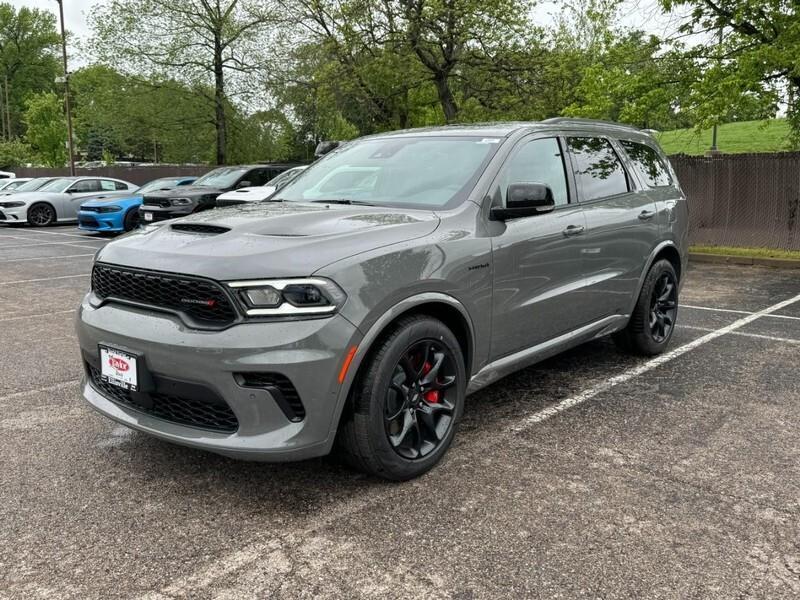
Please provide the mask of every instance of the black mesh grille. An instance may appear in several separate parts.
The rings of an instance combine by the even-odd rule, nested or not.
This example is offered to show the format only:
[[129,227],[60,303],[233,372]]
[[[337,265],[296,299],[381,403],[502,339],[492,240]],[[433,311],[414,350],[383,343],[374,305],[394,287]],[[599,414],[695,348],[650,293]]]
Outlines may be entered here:
[[80,216],[79,219],[80,224],[85,226],[96,227],[98,226],[98,222],[94,217]]
[[228,405],[221,401],[215,404],[178,396],[158,393],[142,394],[150,402],[137,402],[134,394],[122,388],[102,381],[100,371],[92,366],[87,365],[92,384],[99,392],[109,399],[117,403],[174,423],[227,433],[236,431],[238,427],[238,420]]
[[171,225],[171,229],[176,231],[189,233],[212,234],[212,235],[225,233],[231,230],[225,227],[212,225],[185,223],[180,223]]
[[209,281],[147,271],[142,271],[96,264],[92,273],[92,289],[100,299],[113,298],[181,312],[202,325],[224,326],[233,322],[237,315],[228,297],[219,285]]
[[265,389],[270,392],[270,388],[277,390],[278,394],[272,393],[281,408],[290,420],[295,421],[299,421],[303,420],[306,414],[304,406],[296,389],[292,383],[286,376],[276,373],[239,373],[236,376],[242,386]]
[[143,205],[147,205],[161,207],[166,208],[170,206],[170,198],[149,197],[145,196],[143,199]]

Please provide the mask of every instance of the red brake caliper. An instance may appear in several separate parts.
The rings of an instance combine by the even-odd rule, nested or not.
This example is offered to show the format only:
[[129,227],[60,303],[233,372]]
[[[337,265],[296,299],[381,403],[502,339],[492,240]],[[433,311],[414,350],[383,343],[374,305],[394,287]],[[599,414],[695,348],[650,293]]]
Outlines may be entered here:
[[[426,402],[431,403],[438,403],[440,400],[440,392],[437,390],[430,390],[425,392],[423,396]],[[432,368],[432,364],[430,362],[426,361],[423,367],[422,374],[427,375]]]

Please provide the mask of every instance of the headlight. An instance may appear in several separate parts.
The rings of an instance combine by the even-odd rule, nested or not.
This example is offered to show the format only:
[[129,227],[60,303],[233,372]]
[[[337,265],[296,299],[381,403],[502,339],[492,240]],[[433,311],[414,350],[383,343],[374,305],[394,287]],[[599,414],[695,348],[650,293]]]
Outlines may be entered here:
[[188,198],[172,198],[169,203],[173,206],[185,206],[190,205],[192,204],[192,200]]
[[345,303],[346,294],[332,281],[321,278],[311,278],[309,279],[297,279],[242,281],[231,282],[227,285],[234,290],[247,315],[254,317],[317,315],[327,315],[333,313]]
[[119,206],[114,205],[110,206],[102,206],[97,208],[95,212],[102,213],[109,213],[118,212],[122,210],[123,209]]
[[25,205],[25,203],[20,201],[15,201],[13,202],[0,202],[0,207],[7,208],[12,208],[21,207]]

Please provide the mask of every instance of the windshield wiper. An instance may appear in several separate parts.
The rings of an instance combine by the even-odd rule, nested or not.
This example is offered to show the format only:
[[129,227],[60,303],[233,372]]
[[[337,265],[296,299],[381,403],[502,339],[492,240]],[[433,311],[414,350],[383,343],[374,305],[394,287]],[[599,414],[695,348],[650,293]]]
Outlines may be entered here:
[[309,202],[314,203],[338,204],[347,205],[375,206],[375,204],[363,201],[358,200],[346,199],[327,199],[325,200],[312,200]]

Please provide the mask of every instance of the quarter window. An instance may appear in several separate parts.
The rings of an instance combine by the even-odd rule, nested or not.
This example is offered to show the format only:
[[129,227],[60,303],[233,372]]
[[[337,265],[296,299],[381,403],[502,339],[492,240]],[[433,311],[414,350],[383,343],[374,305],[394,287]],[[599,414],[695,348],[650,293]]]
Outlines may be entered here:
[[619,158],[608,140],[603,138],[577,137],[568,139],[568,143],[573,159],[575,174],[584,202],[625,193],[629,191],[627,176]]
[[531,141],[524,144],[508,162],[501,184],[503,200],[505,204],[508,186],[515,183],[541,183],[547,185],[551,188],[556,206],[568,204],[568,195],[566,177],[561,149],[556,138],[546,138]]
[[621,140],[620,142],[636,169],[642,176],[646,184],[650,187],[670,186],[672,183],[672,179],[665,164],[657,152],[651,147],[647,145],[630,141]]

